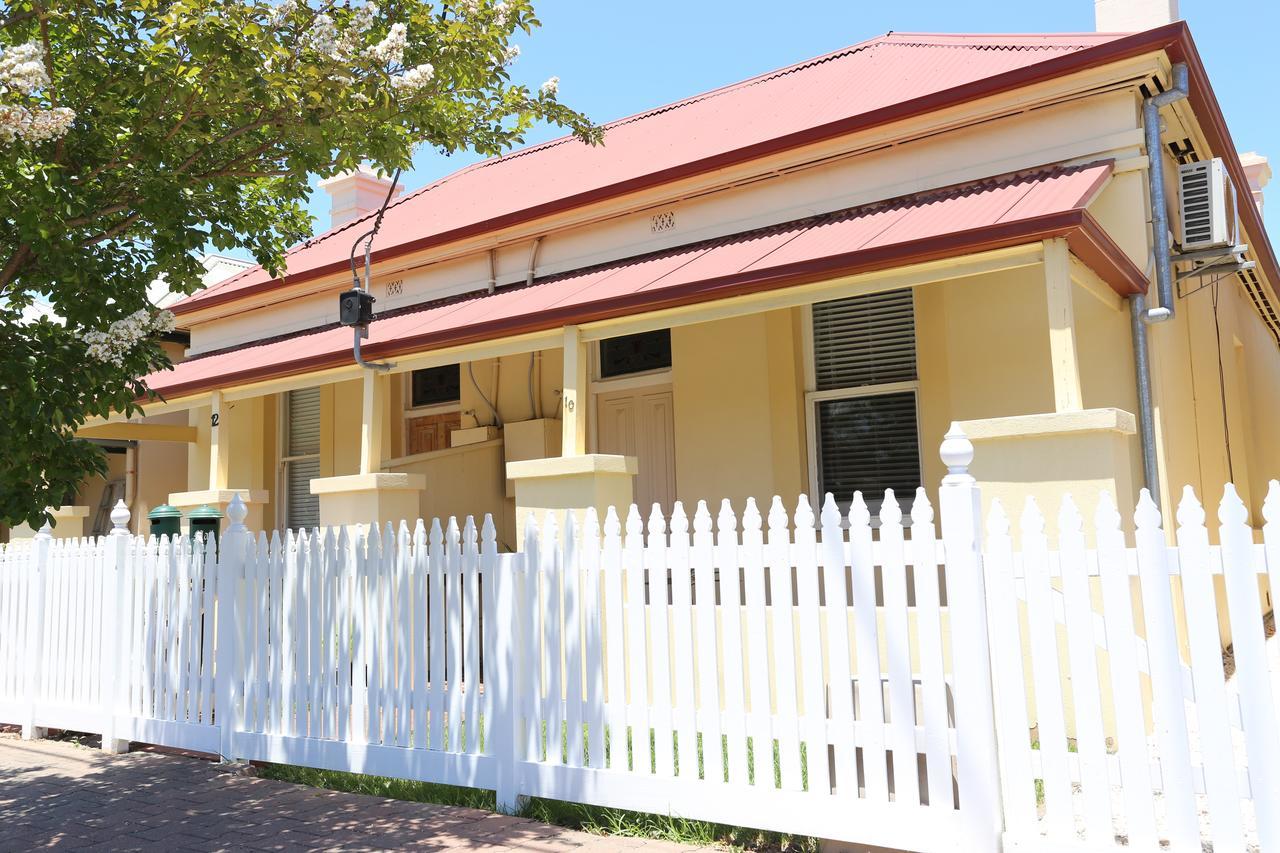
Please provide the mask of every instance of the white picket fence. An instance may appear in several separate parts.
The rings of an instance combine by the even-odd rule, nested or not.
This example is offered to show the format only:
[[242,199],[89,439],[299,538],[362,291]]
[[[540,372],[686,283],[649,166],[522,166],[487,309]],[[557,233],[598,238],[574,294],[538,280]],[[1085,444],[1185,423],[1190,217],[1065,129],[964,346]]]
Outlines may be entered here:
[[[1280,588],[1280,484],[1273,480],[1264,507],[1263,543],[1255,543],[1245,506],[1229,484],[1218,509],[1217,545],[1211,545],[1204,510],[1189,486],[1177,509],[1176,547],[1167,545],[1159,510],[1145,491],[1134,515],[1135,547],[1127,548],[1116,505],[1105,495],[1095,515],[1091,547],[1087,547],[1084,519],[1068,496],[1058,516],[1058,549],[1050,551],[1040,508],[1029,501],[1020,518],[1020,551],[1015,552],[1005,511],[996,502],[987,520],[985,567],[993,661],[1007,847],[1041,849],[1044,840],[1084,842],[1080,849],[1099,849],[1122,839],[1131,847],[1155,850],[1163,839],[1172,850],[1198,851],[1209,841],[1214,851],[1280,850],[1280,638],[1267,638],[1263,592]],[[1234,670],[1227,680],[1219,622],[1222,602],[1228,618]],[[1034,724],[1035,738],[1018,737]]]
[[[790,515],[776,497],[764,518],[754,504],[658,513],[550,515],[525,527],[522,553],[499,555],[492,520],[342,529],[252,536],[237,502],[220,545],[129,536],[123,505],[108,538],[0,547],[0,722],[98,732],[109,750],[136,740],[260,760],[492,789],[505,809],[535,795],[913,850],[1094,849],[1126,841],[1137,849],[1198,850],[1202,835],[1223,850],[1277,849],[1280,662],[1267,662],[1259,579],[1280,574],[1280,485],[1271,484],[1265,545],[1255,544],[1233,490],[1223,502],[1220,546],[1211,546],[1194,496],[1183,501],[1177,547],[1168,547],[1149,499],[1137,510],[1135,547],[1127,547],[1115,507],[1103,504],[1092,537],[1068,500],[1053,551],[1034,505],[1022,514],[1017,551],[1000,507],[989,513],[984,555],[978,491],[967,471],[973,446],[954,432],[942,448],[950,472],[940,488],[941,536],[923,489],[906,518],[894,494],[886,494],[875,526],[860,495],[843,517],[829,496],[817,518],[803,496]],[[1213,577],[1225,582],[1236,670],[1224,676]]]

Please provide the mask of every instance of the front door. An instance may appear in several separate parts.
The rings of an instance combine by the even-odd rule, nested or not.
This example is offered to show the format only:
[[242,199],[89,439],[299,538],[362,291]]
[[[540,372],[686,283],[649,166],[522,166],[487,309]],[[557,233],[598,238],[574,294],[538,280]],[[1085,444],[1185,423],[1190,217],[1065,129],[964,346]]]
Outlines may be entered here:
[[674,425],[671,385],[665,384],[599,393],[596,398],[597,430],[597,444],[600,453],[635,456],[639,466],[634,489],[635,501],[646,520],[654,502],[661,506],[664,516],[669,515],[676,494],[675,471]]

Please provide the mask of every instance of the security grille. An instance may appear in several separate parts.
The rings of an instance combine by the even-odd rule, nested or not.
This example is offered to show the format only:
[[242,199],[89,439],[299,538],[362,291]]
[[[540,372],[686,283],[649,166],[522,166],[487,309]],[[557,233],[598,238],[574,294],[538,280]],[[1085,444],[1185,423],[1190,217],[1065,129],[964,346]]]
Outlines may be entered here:
[[287,392],[286,407],[284,474],[286,526],[291,529],[319,526],[319,497],[310,493],[310,481],[320,475],[319,459],[321,426],[320,407],[320,391],[317,387]]
[[814,420],[815,460],[819,497],[830,491],[844,507],[859,490],[873,511],[878,511],[884,489],[892,488],[900,498],[909,497],[921,483],[916,389],[917,371],[912,290],[899,290],[815,304],[812,309],[813,325],[814,391],[808,394]]

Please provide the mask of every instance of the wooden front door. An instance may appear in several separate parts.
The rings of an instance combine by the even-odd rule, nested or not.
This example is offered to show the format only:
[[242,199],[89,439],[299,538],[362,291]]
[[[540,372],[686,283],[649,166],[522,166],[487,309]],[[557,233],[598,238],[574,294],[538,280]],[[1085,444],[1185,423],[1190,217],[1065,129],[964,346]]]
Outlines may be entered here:
[[634,456],[638,461],[638,474],[635,480],[635,501],[646,521],[653,504],[657,502],[668,516],[676,496],[673,401],[671,385],[665,384],[599,393],[596,398],[597,448],[600,453]]

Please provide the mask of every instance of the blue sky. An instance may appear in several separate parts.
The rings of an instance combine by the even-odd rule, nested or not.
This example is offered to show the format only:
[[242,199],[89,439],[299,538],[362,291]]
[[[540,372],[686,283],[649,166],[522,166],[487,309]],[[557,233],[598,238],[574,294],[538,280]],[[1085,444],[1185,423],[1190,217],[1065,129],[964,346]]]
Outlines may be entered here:
[[[641,4],[600,0],[534,0],[543,28],[518,41],[523,49],[512,75],[535,86],[553,74],[561,77],[560,99],[602,123],[859,42],[887,31],[984,32],[1060,32],[1093,30],[1093,0],[981,0],[975,4],[948,0],[897,0],[887,3],[862,0],[792,0],[784,3],[732,0],[647,0]],[[1190,25],[1238,147],[1271,156],[1280,174],[1280,63],[1275,62],[1276,34],[1280,32],[1280,0],[1181,0],[1181,13]],[[479,159],[462,153],[448,158],[426,150],[415,159],[415,170],[401,179],[410,191]],[[328,195],[316,190],[310,207],[319,231],[327,225]],[[558,129],[540,128],[528,140],[535,143],[561,134]]]

